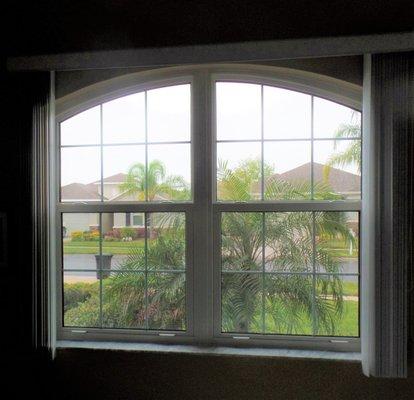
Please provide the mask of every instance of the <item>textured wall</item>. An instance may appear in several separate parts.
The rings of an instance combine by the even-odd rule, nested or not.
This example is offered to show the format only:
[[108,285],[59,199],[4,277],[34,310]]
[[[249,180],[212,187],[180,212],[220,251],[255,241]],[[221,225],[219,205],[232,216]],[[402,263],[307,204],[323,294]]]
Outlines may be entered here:
[[[333,57],[289,60],[282,60],[264,63],[255,63],[258,64],[269,65],[296,69],[325,75],[353,83],[362,86],[362,67],[363,61],[362,56],[349,56],[347,57]],[[144,68],[127,68],[125,69],[117,69],[70,71],[57,72],[56,77],[56,97],[57,99],[70,93],[92,84],[119,76],[135,72],[147,70]]]
[[327,400],[412,400],[414,395],[414,376],[412,372],[407,380],[366,378],[362,375],[360,362],[338,362],[327,360],[314,360],[271,358],[254,358],[234,356],[216,356],[177,354],[165,354],[75,349],[61,349],[58,353],[55,365],[58,399],[78,399],[151,399],[237,400],[274,399],[293,400],[310,399]]

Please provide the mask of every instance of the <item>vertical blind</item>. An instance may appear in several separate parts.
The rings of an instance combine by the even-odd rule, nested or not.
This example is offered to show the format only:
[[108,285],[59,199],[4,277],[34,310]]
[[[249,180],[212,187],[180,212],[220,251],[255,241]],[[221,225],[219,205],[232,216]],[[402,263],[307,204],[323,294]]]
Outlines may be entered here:
[[364,151],[369,161],[363,168],[363,178],[364,182],[362,256],[363,267],[362,302],[362,340],[363,368],[365,374],[380,377],[405,377],[407,373],[407,349],[409,320],[413,317],[407,313],[408,293],[409,284],[407,278],[412,266],[412,244],[413,218],[412,214],[413,148],[413,53],[366,55],[365,62],[364,91]]

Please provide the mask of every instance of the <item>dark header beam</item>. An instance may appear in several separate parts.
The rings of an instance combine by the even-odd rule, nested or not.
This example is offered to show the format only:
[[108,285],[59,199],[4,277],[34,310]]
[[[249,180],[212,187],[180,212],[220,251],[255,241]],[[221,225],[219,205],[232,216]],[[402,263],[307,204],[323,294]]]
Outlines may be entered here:
[[150,67],[192,64],[226,62],[247,62],[302,58],[355,55],[359,55],[367,53],[381,53],[407,51],[414,50],[414,32],[388,34],[349,36],[268,41],[258,41],[222,44],[153,48],[142,48],[122,50],[88,52],[82,53],[52,54],[48,55],[21,57],[12,57],[7,59],[7,68],[12,71],[36,70],[41,71],[53,70],[57,71],[70,70],[101,69],[139,67]]

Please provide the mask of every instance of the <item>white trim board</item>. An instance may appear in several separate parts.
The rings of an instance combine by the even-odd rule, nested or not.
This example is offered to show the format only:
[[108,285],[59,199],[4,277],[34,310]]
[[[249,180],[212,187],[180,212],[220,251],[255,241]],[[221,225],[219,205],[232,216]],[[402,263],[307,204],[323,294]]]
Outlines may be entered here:
[[173,65],[212,63],[217,62],[246,62],[315,57],[341,56],[348,55],[359,55],[367,53],[382,53],[414,50],[414,31],[397,33],[366,35],[295,39],[243,42],[219,44],[148,48],[56,54],[11,57],[7,59],[7,69],[13,71],[36,70],[53,70],[58,71],[71,70],[141,67],[149,67]]

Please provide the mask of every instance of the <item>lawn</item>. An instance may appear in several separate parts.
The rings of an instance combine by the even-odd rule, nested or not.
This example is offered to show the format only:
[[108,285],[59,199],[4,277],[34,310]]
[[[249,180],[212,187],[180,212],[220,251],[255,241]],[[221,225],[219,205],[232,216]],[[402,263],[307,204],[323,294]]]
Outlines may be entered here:
[[[359,320],[358,316],[359,310],[358,301],[344,300],[342,314],[337,314],[334,316],[333,323],[335,329],[334,333],[321,329],[318,333],[319,336],[347,336],[354,337],[359,335]],[[267,313],[266,322],[266,333],[290,334],[303,335],[312,335],[312,324],[309,315],[304,313],[296,319],[294,323],[295,328],[291,331],[282,328],[281,330],[276,327],[275,322],[271,315]],[[258,315],[256,320],[260,320],[260,315]],[[287,319],[290,316],[286,315]]]
[[[73,308],[78,310],[72,310],[71,314],[75,314],[81,315],[85,312],[82,304],[91,296],[96,299],[92,303],[97,307],[97,302],[96,298],[98,295],[99,285],[96,283],[87,283],[80,282],[76,283],[65,283],[65,307],[68,309]],[[358,314],[359,312],[358,301],[353,300],[349,300],[345,298],[343,304],[343,310],[342,314],[336,314],[333,321],[335,328],[333,336],[358,336],[359,332],[359,321]],[[278,328],[270,310],[270,305],[268,303],[266,317],[266,333],[289,334],[312,335],[312,325],[309,316],[305,313],[294,317],[294,323],[295,327],[293,331],[289,331],[285,328]],[[343,287],[345,296],[358,296],[358,285],[351,282],[344,282]],[[322,329],[318,334],[322,336],[326,335],[331,336],[333,332],[327,332]],[[259,310],[254,320],[261,321],[261,314]],[[104,286],[111,281],[110,279],[103,279]],[[289,318],[289,315],[285,315],[284,318]],[[325,300],[332,303],[334,307],[333,301]]]
[[[103,253],[118,254],[128,254],[134,249],[139,248],[143,248],[145,243],[144,239],[140,239],[130,242],[121,242],[123,241],[115,242],[102,242],[102,249]],[[99,253],[99,241],[64,241],[64,254],[95,254]]]
[[357,258],[358,256],[358,243],[353,247],[351,255],[349,251],[349,246],[345,242],[340,240],[330,239],[330,240],[324,243],[323,246],[324,247],[329,249],[331,254],[333,257],[350,258]]

